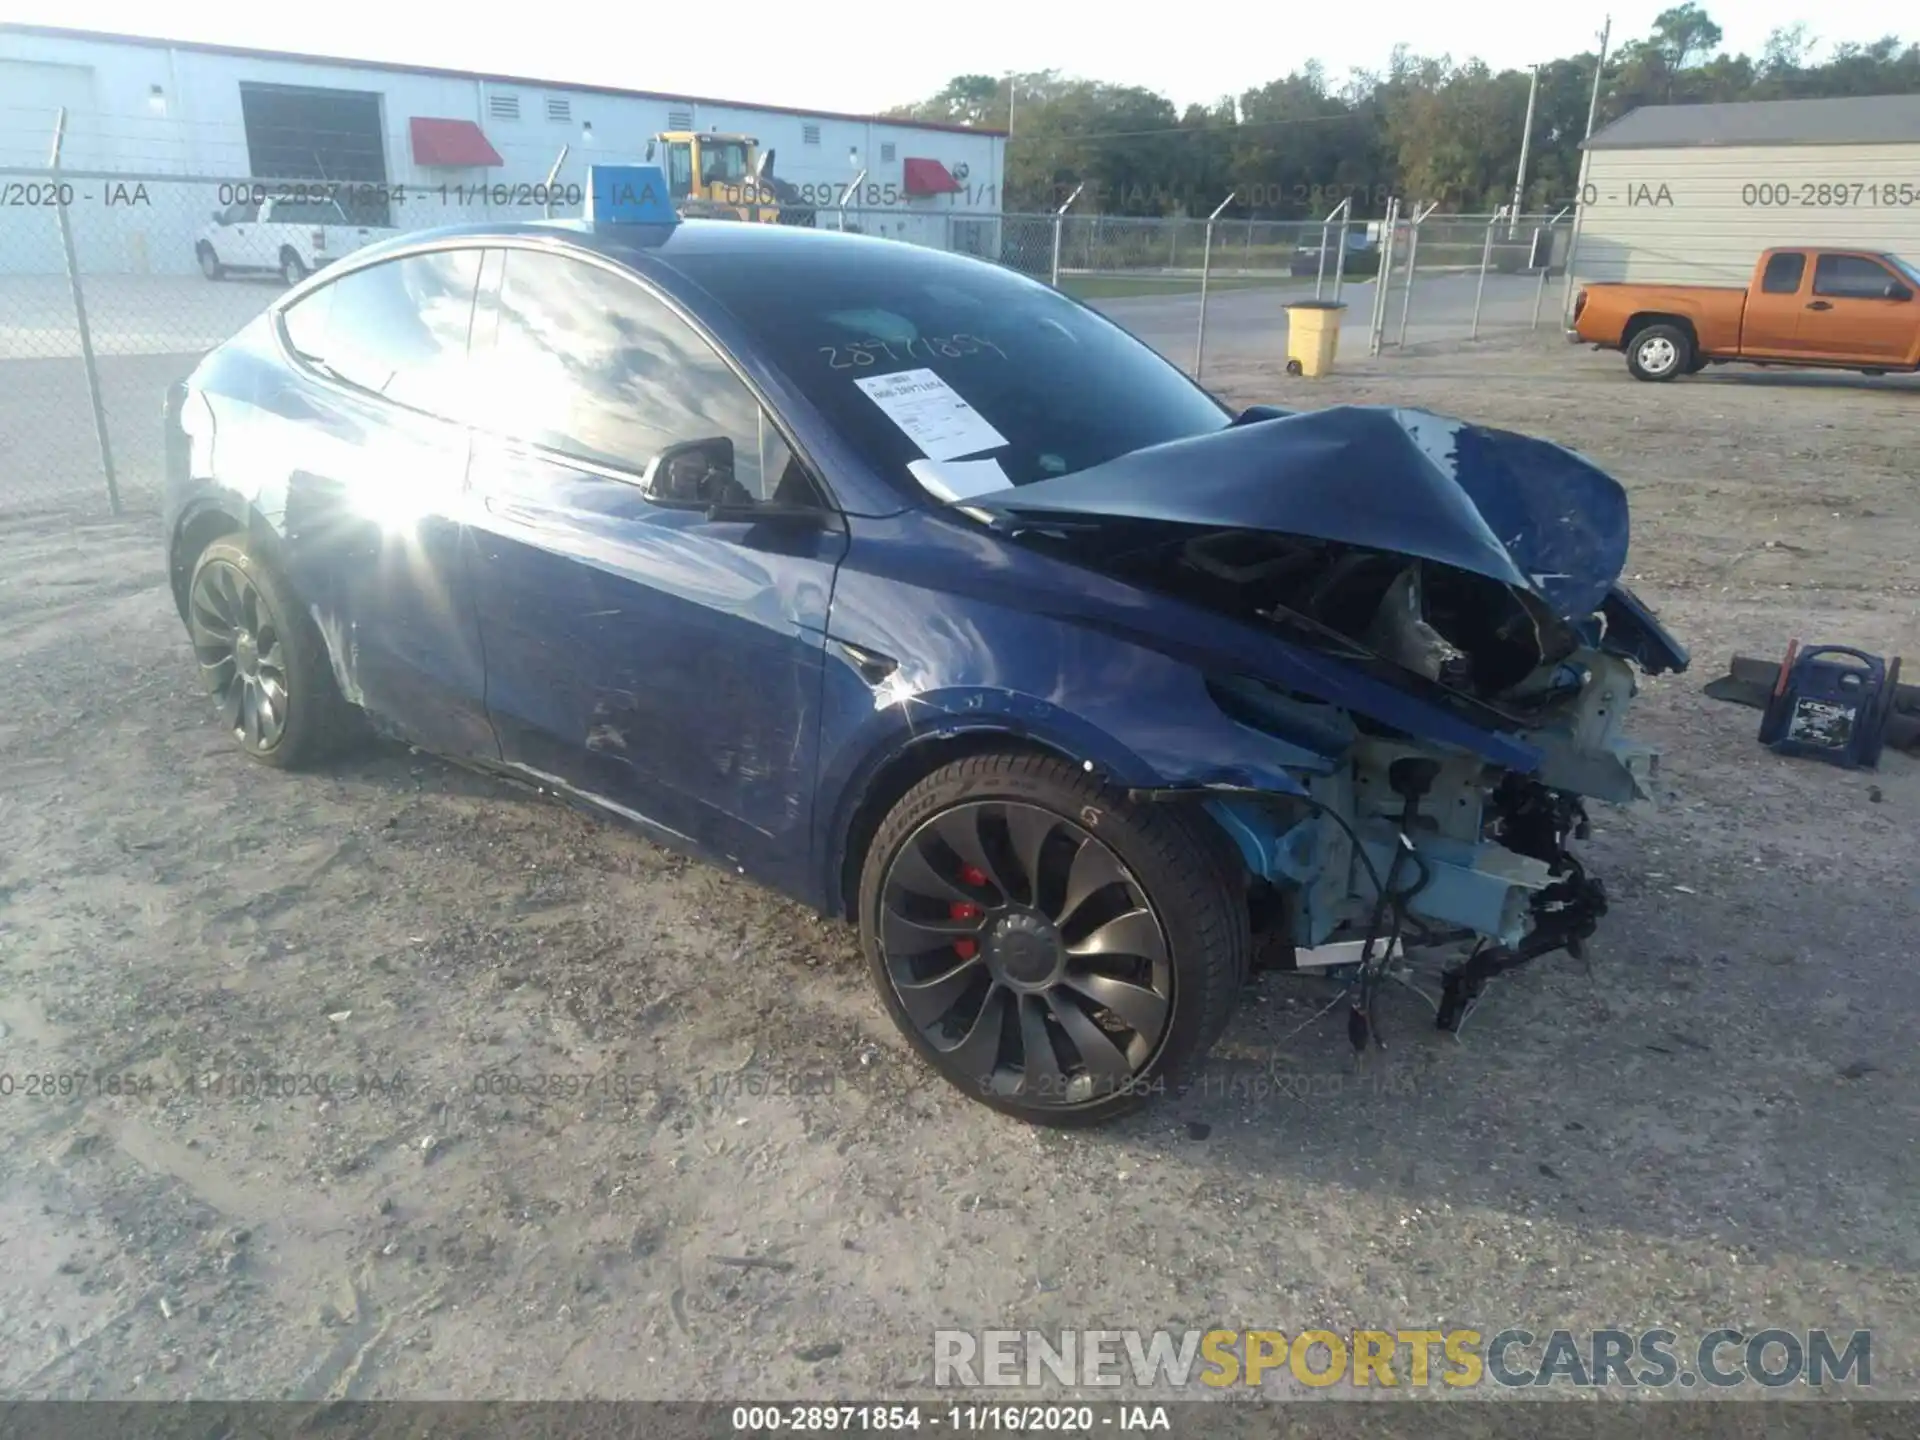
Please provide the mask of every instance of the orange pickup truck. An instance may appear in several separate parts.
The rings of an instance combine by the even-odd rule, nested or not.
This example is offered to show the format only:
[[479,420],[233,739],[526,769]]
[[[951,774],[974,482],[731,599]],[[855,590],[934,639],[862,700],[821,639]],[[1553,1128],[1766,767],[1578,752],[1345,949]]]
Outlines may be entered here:
[[1640,381],[1664,381],[1726,362],[1852,369],[1870,374],[1920,370],[1920,268],[1889,253],[1794,246],[1763,252],[1748,288],[1601,283],[1585,286],[1576,298],[1569,340],[1625,352],[1628,369]]

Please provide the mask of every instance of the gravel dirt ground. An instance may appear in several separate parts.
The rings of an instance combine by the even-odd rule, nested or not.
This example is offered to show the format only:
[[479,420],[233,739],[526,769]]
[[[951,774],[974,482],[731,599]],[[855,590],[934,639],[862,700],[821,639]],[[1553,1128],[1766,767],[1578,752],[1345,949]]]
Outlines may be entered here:
[[1417,405],[1548,435],[1612,467],[1634,496],[1633,583],[1695,652],[1694,672],[1648,683],[1636,728],[1667,751],[1659,807],[1599,813],[1586,854],[1615,901],[1586,968],[1557,956],[1498,983],[1459,1041],[1435,1032],[1421,999],[1398,991],[1385,1010],[1388,1046],[1356,1068],[1326,982],[1262,975],[1199,1083],[1110,1129],[1069,1135],[1022,1128],[968,1101],[915,1064],[869,990],[850,931],[593,818],[397,748],[371,748],[316,776],[287,776],[244,763],[215,727],[166,592],[151,521],[86,526],[22,517],[0,531],[0,1072],[0,1393],[13,1397],[874,1397],[930,1393],[934,1328],[1442,1327],[1872,1327],[1875,1394],[1920,1396],[1920,977],[1913,941],[1920,763],[1890,754],[1875,775],[1774,758],[1754,743],[1758,714],[1700,696],[1733,652],[1777,653],[1791,635],[1920,657],[1920,388],[1911,380],[1715,372],[1668,387],[1634,384],[1616,357],[1528,338],[1354,362],[1322,383],[1224,364],[1208,380],[1237,401]]

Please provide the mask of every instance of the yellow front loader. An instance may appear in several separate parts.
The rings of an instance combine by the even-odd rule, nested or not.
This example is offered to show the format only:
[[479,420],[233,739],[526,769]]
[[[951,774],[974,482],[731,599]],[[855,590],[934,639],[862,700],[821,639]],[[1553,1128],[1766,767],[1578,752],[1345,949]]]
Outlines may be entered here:
[[747,222],[811,226],[815,218],[814,206],[803,203],[796,187],[773,177],[774,150],[761,151],[756,138],[747,135],[689,131],[658,132],[648,143],[646,157],[650,162],[661,158],[676,209],[683,217],[731,219]]

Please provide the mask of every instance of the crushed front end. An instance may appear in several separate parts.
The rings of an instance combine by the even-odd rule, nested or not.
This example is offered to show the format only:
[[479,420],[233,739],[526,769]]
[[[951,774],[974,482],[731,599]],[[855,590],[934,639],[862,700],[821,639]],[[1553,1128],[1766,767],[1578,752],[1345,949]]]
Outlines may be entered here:
[[[1437,1020],[1442,1029],[1456,1029],[1491,977],[1558,949],[1578,955],[1608,909],[1605,892],[1568,846],[1588,832],[1587,799],[1628,800],[1644,794],[1656,758],[1617,735],[1633,689],[1632,671],[1622,661],[1596,652],[1569,661],[1589,674],[1550,731],[1541,731],[1542,769],[1524,774],[1448,748],[1365,732],[1338,707],[1309,705],[1247,681],[1221,688],[1221,703],[1245,722],[1284,736],[1309,716],[1322,736],[1343,729],[1345,742],[1321,769],[1295,772],[1306,795],[1215,794],[1205,804],[1237,845],[1263,897],[1266,928],[1295,963],[1306,960],[1360,976],[1411,951],[1453,952],[1456,960],[1443,970]],[[1547,753],[1575,760],[1569,769],[1544,759]],[[1600,795],[1576,788],[1599,781]]]
[[[1619,581],[1629,533],[1624,490],[1586,460],[1546,442],[1408,410],[1342,406],[1295,416],[1265,413],[1220,433],[1133,454],[1076,475],[1027,487],[994,506],[1000,524],[1057,554],[1314,655],[1313,673],[1257,663],[1210,679],[1212,700],[1237,722],[1274,739],[1297,790],[1219,783],[1140,793],[1200,800],[1241,850],[1265,928],[1304,965],[1331,968],[1356,984],[1355,1043],[1371,1031],[1371,991],[1403,951],[1450,953],[1436,1002],[1440,1027],[1456,1030],[1490,978],[1553,950],[1579,952],[1606,912],[1606,893],[1568,847],[1587,832],[1587,803],[1648,799],[1657,757],[1624,732],[1639,675],[1685,669],[1688,655]],[[1408,704],[1381,703],[1379,681]]]

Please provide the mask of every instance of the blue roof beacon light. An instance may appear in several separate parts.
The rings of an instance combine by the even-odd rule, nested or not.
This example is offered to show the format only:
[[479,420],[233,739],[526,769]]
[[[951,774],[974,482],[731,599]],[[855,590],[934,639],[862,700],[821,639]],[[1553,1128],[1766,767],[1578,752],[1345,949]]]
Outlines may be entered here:
[[674,208],[664,172],[657,165],[590,165],[584,217],[588,222],[649,225],[676,225],[681,220]]

